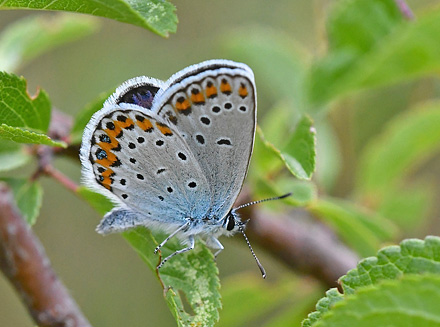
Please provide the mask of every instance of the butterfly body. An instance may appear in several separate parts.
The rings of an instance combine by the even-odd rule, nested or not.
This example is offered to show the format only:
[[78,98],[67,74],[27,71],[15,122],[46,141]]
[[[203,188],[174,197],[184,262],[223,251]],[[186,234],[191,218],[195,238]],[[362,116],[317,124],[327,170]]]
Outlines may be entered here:
[[225,60],[211,60],[187,68],[174,75],[166,82],[146,77],[134,78],[123,84],[105,103],[102,109],[94,114],[85,130],[80,154],[83,167],[83,180],[86,185],[111,199],[115,204],[115,208],[104,216],[97,228],[98,233],[105,234],[122,231],[139,226],[170,232],[188,245],[187,251],[194,246],[194,236],[200,236],[206,239],[208,245],[220,251],[224,248],[218,240],[219,235],[232,235],[242,224],[238,215],[232,207],[241,189],[247,170],[253,146],[256,122],[256,93],[253,73],[247,65]]

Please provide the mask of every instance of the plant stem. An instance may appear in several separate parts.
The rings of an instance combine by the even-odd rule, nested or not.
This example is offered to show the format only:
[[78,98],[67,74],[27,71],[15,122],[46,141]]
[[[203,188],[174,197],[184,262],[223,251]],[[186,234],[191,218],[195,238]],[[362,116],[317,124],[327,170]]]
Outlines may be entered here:
[[53,178],[66,188],[74,193],[76,193],[78,189],[79,185],[73,181],[61,172],[52,166],[51,165],[46,167],[45,166],[44,173],[47,175]]

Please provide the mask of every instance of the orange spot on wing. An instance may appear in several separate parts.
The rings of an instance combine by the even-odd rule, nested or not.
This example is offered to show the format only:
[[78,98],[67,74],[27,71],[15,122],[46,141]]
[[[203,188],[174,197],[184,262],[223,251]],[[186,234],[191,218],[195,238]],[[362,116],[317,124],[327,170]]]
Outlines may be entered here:
[[110,137],[111,142],[110,143],[104,142],[100,142],[99,141],[98,146],[104,150],[108,153],[114,148],[118,147],[119,143],[114,137]]
[[173,134],[171,130],[167,125],[157,122],[156,124],[157,128],[161,131],[160,132],[166,136],[169,136],[173,135]]
[[124,121],[114,121],[115,126],[119,126],[124,129],[129,128],[134,125],[134,121],[133,123],[132,119],[128,118]]
[[108,168],[118,160],[118,159],[115,154],[114,154],[110,151],[106,151],[107,157],[102,159],[97,159],[96,162],[106,168]]
[[191,101],[196,104],[201,104],[205,103],[205,99],[202,93],[200,92],[196,94],[191,94]]
[[114,174],[114,171],[110,169],[108,169],[101,174],[101,175],[103,178],[103,180],[101,182],[102,185],[108,189],[111,189],[111,184],[113,183],[113,179],[111,178]]
[[206,96],[209,98],[213,98],[213,97],[217,96],[217,88],[213,85],[209,86],[207,86],[205,90]]
[[143,121],[137,120],[136,123],[142,130],[147,131],[151,131],[153,129],[153,125],[150,120],[146,119],[141,120]]
[[107,134],[109,137],[114,138],[118,137],[122,131],[121,127],[120,126],[115,124],[115,128],[114,129],[110,129],[108,128],[104,130]]
[[230,94],[232,91],[231,85],[228,83],[226,79],[223,79],[221,83],[220,88],[221,92],[226,94]]
[[182,97],[178,99],[175,106],[178,111],[180,112],[185,111],[190,109],[191,105],[188,99]]
[[245,85],[242,83],[239,88],[238,92],[240,96],[240,97],[244,98],[248,95],[248,91]]

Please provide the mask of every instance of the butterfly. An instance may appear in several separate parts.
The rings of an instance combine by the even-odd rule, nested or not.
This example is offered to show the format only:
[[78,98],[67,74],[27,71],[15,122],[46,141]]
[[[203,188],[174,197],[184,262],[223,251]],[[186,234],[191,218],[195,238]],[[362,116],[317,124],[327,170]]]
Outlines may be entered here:
[[222,235],[231,235],[238,231],[243,234],[264,277],[265,271],[254,253],[244,232],[244,224],[233,205],[241,190],[248,168],[254,142],[257,106],[254,74],[247,65],[227,60],[209,60],[186,68],[175,74],[165,82],[144,76],[131,79],[122,84],[104,104],[102,109],[95,113],[85,128],[80,153],[83,181],[89,188],[104,195],[114,202],[115,208],[106,214],[96,229],[98,233],[105,234],[123,231],[140,226],[161,230],[171,234],[155,249],[155,253],[172,237],[177,237],[187,246],[163,259],[158,268],[175,255],[194,249],[195,237],[202,237],[208,246],[217,251],[215,257],[224,249],[218,238]]

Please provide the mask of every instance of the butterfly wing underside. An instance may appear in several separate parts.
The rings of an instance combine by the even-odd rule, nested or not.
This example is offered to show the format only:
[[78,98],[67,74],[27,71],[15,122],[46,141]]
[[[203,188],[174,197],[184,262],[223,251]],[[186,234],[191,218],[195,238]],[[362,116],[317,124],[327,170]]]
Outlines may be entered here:
[[256,94],[253,73],[246,65],[224,60],[213,60],[189,67],[174,75],[166,82],[146,77],[138,77],[125,82],[106,102],[103,109],[96,113],[87,126],[84,134],[81,155],[84,182],[94,190],[107,196],[118,206],[106,215],[97,230],[102,233],[115,232],[141,225],[152,227],[157,223],[159,227],[170,231],[184,224],[187,218],[200,219],[221,219],[229,212],[241,189],[247,170],[253,146],[256,120]]
[[170,78],[164,91],[159,91],[151,109],[167,120],[180,132],[196,158],[209,185],[211,198],[209,218],[221,219],[229,212],[239,193],[246,175],[253,146],[256,121],[256,91],[253,73],[246,65],[224,60],[215,60],[192,66]]
[[197,161],[188,145],[174,127],[153,112],[144,109],[136,105],[126,104],[116,105],[110,104],[97,112],[87,126],[81,150],[81,160],[83,164],[83,174],[85,183],[94,190],[109,197],[118,207],[105,216],[97,230],[102,233],[115,232],[141,225],[152,227],[156,224],[171,230],[185,223],[185,219],[203,210],[208,211],[209,201],[211,197],[209,185]]

